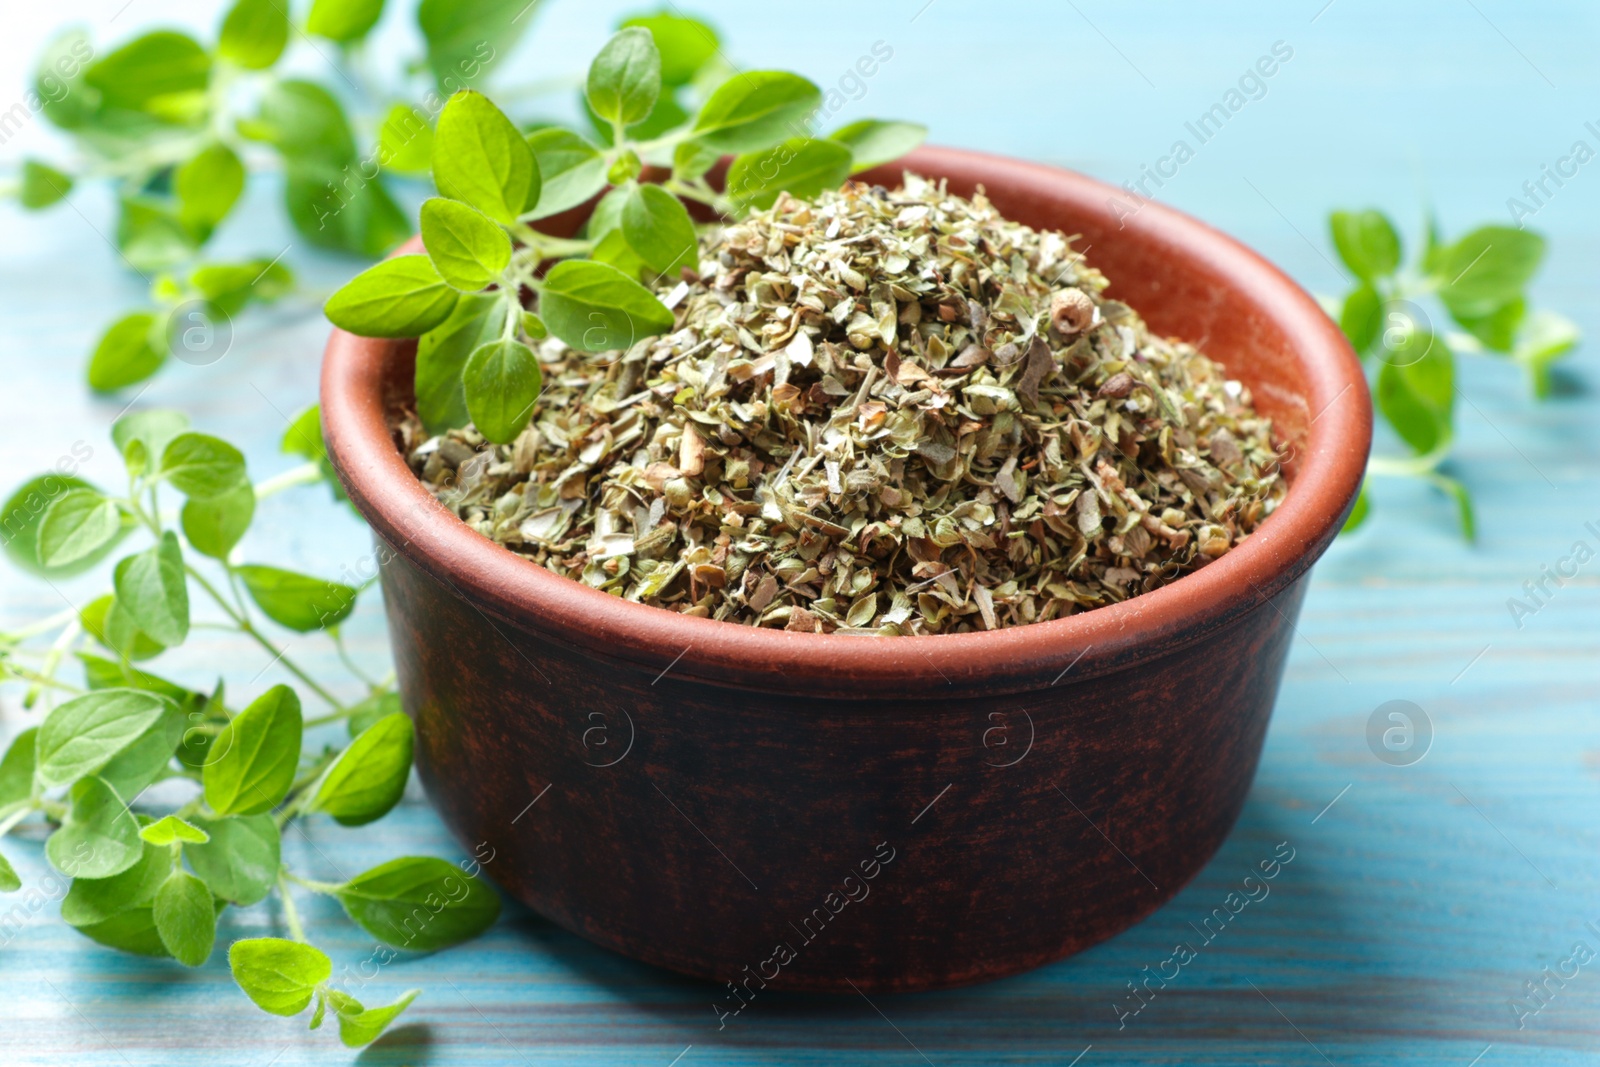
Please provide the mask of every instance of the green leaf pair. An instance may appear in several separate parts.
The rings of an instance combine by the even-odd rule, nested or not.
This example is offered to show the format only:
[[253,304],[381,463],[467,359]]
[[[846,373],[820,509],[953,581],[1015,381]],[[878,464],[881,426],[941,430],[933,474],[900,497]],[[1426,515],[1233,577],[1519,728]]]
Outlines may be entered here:
[[412,988],[391,1004],[369,1010],[350,995],[327,985],[333,973],[330,958],[312,945],[276,938],[255,938],[235,942],[229,952],[230,969],[237,984],[264,1011],[286,1017],[297,1015],[316,1000],[318,1004],[309,1028],[319,1029],[327,1006],[332,1005],[338,1020],[342,1044],[351,1048],[359,1048],[375,1040],[421,992]]

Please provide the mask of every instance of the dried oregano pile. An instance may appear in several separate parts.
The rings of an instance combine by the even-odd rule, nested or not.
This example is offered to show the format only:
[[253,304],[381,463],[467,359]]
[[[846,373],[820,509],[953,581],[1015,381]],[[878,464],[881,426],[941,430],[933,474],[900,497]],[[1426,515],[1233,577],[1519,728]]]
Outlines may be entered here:
[[964,632],[1047,620],[1147,592],[1222,555],[1262,521],[1285,491],[1267,419],[1253,413],[1248,393],[1190,345],[1153,336],[1132,308],[1101,296],[1108,283],[1059,232],[1041,233],[1002,218],[981,193],[969,201],[910,174],[897,192],[853,183],[808,203],[784,195],[769,209],[703,238],[700,267],[656,287],[677,318],[674,331],[601,356],[578,354],[552,339],[541,351],[546,385],[529,427],[508,447],[489,444],[471,428],[428,439],[414,418],[399,427],[409,460],[437,497],[483,534],[557,572],[619,596],[690,615],[793,630],[889,635]]

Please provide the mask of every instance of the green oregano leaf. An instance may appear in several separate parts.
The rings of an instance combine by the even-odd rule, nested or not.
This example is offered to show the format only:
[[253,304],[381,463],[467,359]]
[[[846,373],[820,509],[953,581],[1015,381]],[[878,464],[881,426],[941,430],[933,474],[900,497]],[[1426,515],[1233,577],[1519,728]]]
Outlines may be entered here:
[[[354,706],[346,720],[347,729],[352,739],[360,735],[382,718],[403,711],[399,693],[391,689],[371,695]],[[0,799],[5,795],[0,790]]]
[[427,255],[412,254],[388,259],[362,272],[331,296],[324,306],[325,314],[336,326],[361,336],[393,338],[418,336],[435,327],[446,319],[456,304],[457,294],[443,279]]
[[1379,409],[1401,438],[1419,455],[1431,454],[1445,447],[1453,437],[1453,355],[1443,341],[1429,333],[1417,331],[1407,336],[1400,347],[1387,353],[1374,390]]
[[287,6],[278,0],[237,0],[224,18],[219,34],[217,49],[219,55],[242,67],[257,70],[269,68],[278,60],[286,46],[290,27]]
[[829,135],[829,139],[840,142],[850,149],[852,154],[851,173],[858,173],[891,162],[908,154],[924,142],[928,133],[927,127],[916,123],[865,119],[842,127]]
[[187,497],[207,499],[225,495],[248,483],[244,458],[237,448],[220,438],[195,432],[185,432],[171,439],[162,452],[158,473]]
[[407,174],[426,174],[430,172],[434,138],[434,131],[426,112],[413,105],[398,103],[392,106],[380,128],[379,139],[379,160],[381,166],[390,171]]
[[605,234],[594,247],[591,253],[591,259],[595,262],[612,266],[632,280],[638,281],[648,268],[642,259],[628,243],[620,229],[614,229]]
[[650,30],[635,27],[621,30],[604,45],[591,64],[586,81],[586,95],[591,110],[603,121],[627,126],[645,119],[653,111],[661,89],[661,56]]
[[0,807],[31,797],[39,727],[29,727],[14,737],[0,762]]
[[792,138],[773,147],[737,156],[730,165],[727,180],[727,193],[741,212],[769,207],[781,192],[786,191],[799,198],[810,199],[823,191],[838,188],[850,174],[852,157],[849,147],[833,140],[806,138]]
[[29,159],[23,161],[19,199],[21,205],[28,210],[40,210],[64,199],[72,190],[74,183],[70,175],[58,169],[38,161]]
[[266,565],[244,564],[234,569],[255,602],[267,616],[280,625],[304,633],[336,626],[347,618],[354,608],[359,591],[348,585]]
[[1439,295],[1453,316],[1470,318],[1487,315],[1520,296],[1540,265],[1545,251],[1545,240],[1535,232],[1506,226],[1491,225],[1478,228],[1442,250],[1436,278],[1440,282]]
[[422,336],[418,342],[414,383],[418,415],[426,427],[435,432],[464,425],[469,421],[462,384],[462,371],[469,357],[478,347],[502,336],[507,308],[507,301],[498,293],[463,294],[448,319]]
[[497,57],[511,53],[520,37],[537,18],[536,12],[543,0],[422,0],[416,7],[416,22],[427,43],[427,60],[441,87],[448,91],[486,78]]
[[0,539],[6,555],[14,565],[28,573],[54,578],[75,575],[88,569],[109,554],[117,541],[104,545],[88,556],[62,568],[50,568],[41,563],[38,553],[38,530],[44,515],[52,502],[64,494],[77,489],[94,490],[94,486],[80,478],[50,473],[29,479],[16,489],[0,507],[0,527],[5,533]]
[[435,267],[443,279],[454,288],[467,292],[477,292],[499,277],[510,263],[512,248],[510,239],[502,227],[474,208],[457,200],[436,197],[425,201],[420,210],[420,229],[424,245]]
[[693,222],[680,198],[656,184],[635,184],[627,193],[622,212],[622,232],[627,243],[652,270],[664,274],[680,266],[698,262],[698,241]]
[[174,869],[157,892],[153,902],[152,913],[158,935],[167,951],[184,966],[198,967],[209,958],[215,939],[215,909],[211,893],[199,878],[181,869]]
[[803,134],[812,114],[822,102],[822,93],[814,83],[792,73],[772,71],[755,71],[736,74],[714,92],[695,120],[693,132],[703,145],[720,151],[747,152],[766,147],[795,134]]
[[235,981],[251,1000],[264,1011],[281,1016],[295,1016],[309,1005],[317,988],[332,976],[331,959],[313,946],[278,938],[254,938],[237,941],[229,949],[230,970]]
[[1374,209],[1356,212],[1334,211],[1329,218],[1330,230],[1335,247],[1342,261],[1360,279],[1367,282],[1391,275],[1398,268],[1401,257],[1400,239],[1393,225],[1382,213]]
[[1527,368],[1536,398],[1547,398],[1551,389],[1550,369],[1553,364],[1568,355],[1581,340],[1581,333],[1576,324],[1562,315],[1542,310],[1532,315],[1527,325],[1513,346],[1512,357],[1515,362]]
[[169,846],[175,843],[192,844],[203,844],[210,840],[209,834],[176,815],[169,814],[140,830],[139,835],[142,839],[154,845]]
[[103,657],[80,651],[75,654],[84,667],[86,683],[90,689],[127,688],[143,690],[167,697],[177,705],[182,705],[200,698],[198,694],[163,678]]
[[[186,724],[183,708],[175,703],[168,707],[157,721],[100,769],[98,775],[112,785],[119,795],[130,800],[134,799],[148,786],[159,779],[168,767],[184,735]],[[123,680],[122,685],[137,685],[138,675],[131,671],[135,678]]]
[[327,769],[318,783],[307,811],[327,813],[344,826],[364,825],[386,815],[403,796],[412,762],[414,730],[410,718],[402,713],[395,713],[378,720],[353,740]]
[[87,85],[99,91],[105,104],[136,111],[159,110],[164,98],[204,90],[209,82],[211,57],[199,43],[185,34],[162,30],[141,35],[90,65],[84,75]]
[[146,473],[161,457],[166,447],[175,437],[189,429],[189,419],[180,412],[163,409],[154,409],[130,413],[119,418],[112,424],[111,435],[131,477],[139,477]]
[[167,698],[152,693],[122,688],[99,690],[70,699],[53,709],[38,729],[35,780],[44,789],[69,785],[97,771],[146,732],[172,704]]
[[206,842],[186,845],[184,852],[194,870],[215,896],[241,906],[257,903],[268,895],[275,884],[280,865],[281,836],[273,817],[268,814],[232,815],[219,818],[197,815],[192,823],[210,838]]
[[431,857],[402,857],[373,868],[339,887],[334,893],[351,919],[381,943],[415,951],[430,951],[446,948],[477,936],[495,922],[500,910],[500,897],[487,883],[444,860]]
[[570,346],[581,351],[593,352],[628,349],[639,339],[671,330],[675,316],[647,289],[611,265],[569,259],[558,264],[546,275],[538,312],[552,333]]
[[80,611],[80,621],[87,632],[103,645],[123,658],[136,662],[152,658],[164,651],[164,647],[139,630],[126,610],[119,605],[114,595],[107,594],[91,602]]
[[1471,315],[1463,313],[1451,313],[1455,320],[1490,351],[1503,354],[1511,352],[1515,344],[1516,337],[1527,315],[1528,303],[1524,297],[1519,296],[1485,315]]
[[1377,341],[1382,330],[1383,302],[1376,289],[1366,282],[1347,294],[1339,318],[1339,325],[1358,355],[1365,356]]
[[314,0],[306,21],[306,32],[342,43],[357,41],[366,36],[376,24],[383,11],[383,0]]
[[69,924],[79,928],[103,922],[127,910],[151,907],[157,892],[172,870],[173,860],[171,847],[153,845],[145,842],[138,862],[114,876],[97,879],[76,876],[61,904],[61,918]]
[[8,859],[0,852],[0,892],[7,893],[15,892],[21,888],[22,883]]
[[674,179],[681,181],[692,181],[703,176],[721,159],[722,154],[719,150],[708,147],[696,141],[683,141],[674,150],[672,175]]
[[[246,176],[243,163],[229,147],[219,142],[207,147],[177,169],[174,176],[174,189],[179,202],[178,218],[200,240],[207,239],[215,227],[223,221],[236,203],[244,188]],[[260,0],[270,5],[275,0]],[[250,268],[244,268],[240,273],[248,273]],[[258,267],[252,277],[262,272]]]
[[61,872],[75,878],[106,878],[126,870],[140,861],[144,844],[139,837],[139,822],[114,788],[98,775],[77,780],[70,791],[71,806],[60,828],[47,839],[45,849],[47,858]]
[[700,20],[663,11],[655,14],[625,18],[620,24],[622,28],[639,27],[649,30],[660,53],[660,76],[663,84],[674,87],[688,85],[719,50],[720,42],[715,30]]
[[129,614],[139,629],[164,646],[171,647],[182,643],[187,637],[189,625],[189,603],[187,591],[187,578],[177,536],[170,530],[163,533],[158,543],[145,551],[121,560],[114,570],[114,584],[118,602]]
[[527,425],[542,387],[542,374],[537,358],[528,346],[519,341],[501,339],[482,345],[471,354],[462,372],[462,382],[466,407],[474,425],[490,441],[503,444],[510,443]]
[[227,494],[209,498],[192,498],[187,500],[181,512],[181,524],[186,538],[197,551],[214,559],[225,560],[247,530],[253,518],[256,501],[255,489],[246,482]]
[[314,1031],[320,1028],[324,1020],[329,997],[330,990],[325,987],[319,987],[316,993],[315,1006],[308,1026],[309,1030]]
[[249,815],[271,811],[287,794],[294,780],[301,748],[302,719],[299,699],[292,689],[281,684],[270,689],[226,725],[212,745],[212,751],[202,773],[203,795],[211,810],[220,815],[234,814]]
[[421,991],[417,989],[408,990],[390,1005],[367,1009],[352,997],[337,990],[329,989],[328,1000],[332,1002],[338,1018],[341,1042],[348,1048],[359,1048],[371,1043],[403,1012]]
[[45,567],[55,568],[67,566],[92,555],[115,540],[122,529],[123,514],[115,502],[92,490],[73,490],[57,498],[44,513],[38,529],[38,552],[40,561]]
[[540,197],[541,185],[538,169],[526,140],[506,116],[483,95],[466,89],[452,96],[440,114],[434,139],[433,170],[435,182],[442,195],[468,203],[501,225],[511,225],[522,214],[533,209]]
[[556,127],[548,127],[529,134],[527,140],[541,176],[542,188],[536,208],[529,213],[531,219],[544,218],[578,206],[603,190],[606,185],[606,168],[604,156],[598,149],[576,133]]
[[166,359],[166,348],[153,343],[158,321],[156,315],[146,312],[135,312],[122,317],[108,327],[91,355],[87,373],[88,385],[99,393],[115,391],[145,380],[155,373]]

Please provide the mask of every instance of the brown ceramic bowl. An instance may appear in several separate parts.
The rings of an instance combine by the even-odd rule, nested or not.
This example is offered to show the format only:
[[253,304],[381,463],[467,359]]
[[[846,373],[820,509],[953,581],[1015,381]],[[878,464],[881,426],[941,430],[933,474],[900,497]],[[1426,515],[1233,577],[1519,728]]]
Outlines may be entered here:
[[[1153,203],[1120,225],[1109,200],[1118,190],[1071,172],[975,153],[927,147],[901,164],[970,195],[980,184],[1008,218],[1081,235],[1093,261],[1157,331],[1196,341],[1248,386],[1291,450],[1287,499],[1259,530],[1220,560],[1153,593],[1069,618],[994,632],[895,639],[798,634],[703,620],[620,600],[545,570],[488,541],[436,506],[397,452],[387,418],[410,398],[415,344],[334,333],[326,350],[321,405],[328,448],[343,483],[376,535],[400,689],[418,728],[417,770],[446,823],[508,892],[568,930],[642,961],[750,989],[911,990],[1001,977],[1063,957],[1125,929],[1174,895],[1211,857],[1235,822],[1253,778],[1309,572],[1354,503],[1368,451],[1371,413],[1361,366],[1335,326],[1297,285],[1250,250],[1193,219]],[[866,176],[893,185],[897,165]]]

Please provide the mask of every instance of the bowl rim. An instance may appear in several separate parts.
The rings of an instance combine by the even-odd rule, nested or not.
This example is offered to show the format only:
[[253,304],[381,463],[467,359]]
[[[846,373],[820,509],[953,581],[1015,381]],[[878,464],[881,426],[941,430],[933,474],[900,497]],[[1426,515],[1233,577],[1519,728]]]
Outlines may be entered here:
[[[1303,369],[1311,418],[1288,493],[1272,515],[1235,548],[1217,560],[1159,589],[1107,606],[1049,621],[982,632],[886,638],[797,633],[687,616],[613,596],[551,571],[485,538],[439,504],[410,469],[394,444],[387,422],[386,366],[411,341],[370,340],[334,328],[326,349],[321,381],[322,420],[328,455],[352,501],[380,538],[379,565],[393,551],[471,604],[526,659],[528,654],[489,617],[577,652],[671,677],[782,694],[847,699],[995,694],[1051,687],[1069,673],[1078,681],[1138,664],[1206,637],[1278,596],[1307,571],[1341,527],[1359,492],[1370,444],[1372,410],[1361,364],[1343,335],[1314,299],[1285,274],[1239,242],[1172,208],[1148,201],[1137,214],[1119,220],[1128,239],[1159,243],[1167,254],[1194,259],[1230,281],[1289,341]],[[1087,212],[1109,214],[1121,190],[1073,171],[966,150],[924,146],[892,166],[934,177],[977,174],[992,187],[1073,199]],[[420,250],[415,239],[395,253]]]

